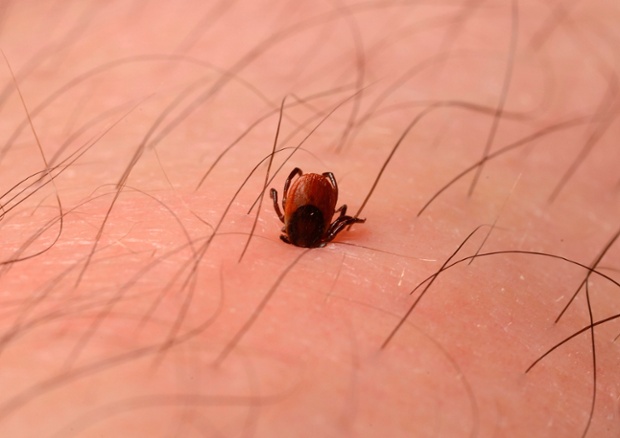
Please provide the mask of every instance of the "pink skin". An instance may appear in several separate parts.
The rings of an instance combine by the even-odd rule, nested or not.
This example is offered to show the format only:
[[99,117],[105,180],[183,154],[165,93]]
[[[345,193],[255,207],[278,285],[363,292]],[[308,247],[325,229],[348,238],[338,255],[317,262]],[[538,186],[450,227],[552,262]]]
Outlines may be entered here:
[[[2,48],[14,72],[44,154],[27,123],[13,140],[11,136],[26,116],[7,67],[3,69],[1,193],[35,174],[57,177],[21,203],[3,196],[1,306],[0,436],[335,436],[445,437],[538,436],[620,436],[618,319],[595,327],[597,401],[589,424],[593,390],[591,331],[587,331],[551,353],[526,374],[525,370],[544,352],[590,323],[584,287],[557,325],[554,321],[588,272],[569,262],[533,254],[497,254],[456,265],[440,275],[404,321],[421,289],[410,291],[442,266],[474,228],[484,225],[460,251],[454,261],[481,252],[520,250],[556,254],[586,265],[592,264],[619,229],[617,89],[618,12],[610,2],[564,2],[561,11],[541,2],[520,2],[511,76],[506,74],[511,44],[511,3],[471,2],[437,4],[308,2],[126,2],[5,2],[1,24]],[[280,188],[293,166],[315,173],[333,171],[339,182],[339,202],[368,221],[342,233],[324,248],[305,250],[280,242],[280,223],[265,192],[252,238],[244,251],[258,209],[246,214],[265,183],[266,164],[259,166],[229,208],[232,197],[256,165],[271,152],[280,100],[288,94],[277,148],[302,145],[267,187]],[[620,313],[619,288],[595,273],[587,282],[594,322]],[[547,133],[485,163],[470,196],[475,170],[440,195],[420,216],[418,212],[448,181],[484,157],[537,132]],[[598,266],[601,273],[617,279],[620,252],[613,243]],[[218,161],[218,155],[269,110],[273,112]],[[397,149],[362,211],[357,213],[396,144]],[[92,147],[72,164],[62,161],[97,138]],[[582,121],[552,132],[544,129],[578,116]],[[46,98],[71,81],[76,82],[39,110]],[[272,173],[292,151],[288,148],[274,157]],[[554,191],[568,171],[572,175],[551,202]],[[122,176],[135,156],[136,163],[126,179]],[[64,214],[60,236],[58,199]],[[51,248],[33,258],[6,263]],[[79,75],[110,63],[86,78]],[[213,163],[213,171],[195,188]],[[62,144],[82,129],[66,148]]]

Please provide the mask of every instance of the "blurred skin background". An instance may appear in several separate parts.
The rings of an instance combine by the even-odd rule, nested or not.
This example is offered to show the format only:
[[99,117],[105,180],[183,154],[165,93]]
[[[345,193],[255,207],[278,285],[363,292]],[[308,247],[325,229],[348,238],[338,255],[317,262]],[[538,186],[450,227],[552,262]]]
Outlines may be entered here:
[[[5,1],[0,5],[0,46],[7,60],[2,67],[0,181],[2,197],[1,251],[0,435],[5,436],[260,436],[442,436],[619,436],[619,363],[618,234],[618,7],[611,2],[467,1],[454,2],[94,1]],[[293,167],[316,173],[334,171],[340,190],[339,203],[368,221],[344,232],[324,248],[307,251],[280,242],[280,224],[267,195],[248,212],[265,187],[279,190]],[[418,285],[445,265],[466,259],[441,272],[425,292]],[[283,99],[282,119],[273,164],[269,164]],[[527,370],[544,353],[575,333],[575,337]]]

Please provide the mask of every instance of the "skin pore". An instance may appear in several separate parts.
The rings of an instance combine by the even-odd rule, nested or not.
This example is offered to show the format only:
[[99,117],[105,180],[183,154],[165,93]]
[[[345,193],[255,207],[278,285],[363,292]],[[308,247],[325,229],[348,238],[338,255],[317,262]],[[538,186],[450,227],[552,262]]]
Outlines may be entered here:
[[[0,304],[0,435],[4,436],[409,437],[518,436],[611,437],[620,435],[619,341],[620,281],[618,139],[618,8],[613,2],[533,1],[384,2],[380,1],[90,1],[44,2],[4,1],[0,7],[0,47],[9,63],[2,69],[0,179],[2,198]],[[366,218],[323,248],[307,250],[280,242],[280,224],[268,196],[271,186],[279,191],[294,166],[308,173],[334,172],[348,214]],[[525,371],[551,348],[585,328],[577,335]]]

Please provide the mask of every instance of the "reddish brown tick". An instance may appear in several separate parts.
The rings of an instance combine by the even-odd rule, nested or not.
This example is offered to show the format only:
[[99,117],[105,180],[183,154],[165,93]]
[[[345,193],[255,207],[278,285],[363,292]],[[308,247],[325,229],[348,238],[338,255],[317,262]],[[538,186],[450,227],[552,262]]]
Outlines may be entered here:
[[[324,246],[346,227],[355,223],[364,223],[365,219],[347,216],[346,212],[347,208],[346,204],[335,210],[338,197],[338,186],[333,173],[327,172],[320,175],[312,173],[304,175],[301,169],[295,167],[286,180],[284,185],[282,201],[283,214],[278,206],[276,190],[272,188],[270,194],[274,204],[274,208],[279,218],[284,224],[280,238],[285,242],[296,246],[312,248]],[[341,212],[336,220],[331,222],[333,215],[337,212]],[[297,175],[299,177],[291,186],[291,182]]]

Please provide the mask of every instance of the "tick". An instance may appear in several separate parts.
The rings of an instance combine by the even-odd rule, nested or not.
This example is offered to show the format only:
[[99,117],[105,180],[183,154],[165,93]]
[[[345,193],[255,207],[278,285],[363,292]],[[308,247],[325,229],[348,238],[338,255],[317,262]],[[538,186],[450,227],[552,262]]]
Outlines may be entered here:
[[[346,215],[347,208],[346,203],[336,210],[335,208],[338,198],[338,186],[333,173],[329,172],[321,174],[303,174],[301,169],[295,167],[286,180],[283,189],[282,204],[283,214],[278,205],[278,192],[272,188],[270,194],[274,204],[274,208],[279,218],[284,224],[280,238],[285,242],[296,246],[309,248],[322,247],[332,240],[346,227],[355,223],[364,223],[366,219],[362,219]],[[331,223],[333,216],[337,211],[341,214]],[[291,185],[292,179],[299,177]]]

